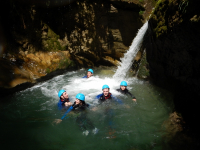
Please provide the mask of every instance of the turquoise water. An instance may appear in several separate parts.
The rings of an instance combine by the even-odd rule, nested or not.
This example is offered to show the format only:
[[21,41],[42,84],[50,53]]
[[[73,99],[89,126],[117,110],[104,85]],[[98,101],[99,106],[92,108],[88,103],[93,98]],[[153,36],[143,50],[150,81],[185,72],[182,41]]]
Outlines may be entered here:
[[[132,150],[141,150],[148,149],[159,150],[164,148],[167,144],[163,137],[166,132],[162,125],[164,121],[168,118],[174,107],[172,100],[172,94],[165,90],[155,86],[146,81],[143,81],[133,77],[128,77],[125,79],[128,83],[128,90],[137,97],[137,102],[132,101],[129,96],[120,95],[115,89],[119,88],[120,79],[113,79],[112,77],[116,68],[99,67],[94,69],[95,75],[94,77],[87,79],[82,79],[87,70],[83,69],[66,73],[55,77],[50,80],[38,84],[33,87],[17,93],[11,96],[4,98],[4,102],[0,102],[0,121],[1,135],[0,137],[1,149],[44,149],[48,150],[61,149],[85,150],[94,149],[112,149],[119,150],[123,149]],[[72,103],[75,99],[75,95],[80,92],[86,95],[86,102],[90,104],[90,108],[96,107],[97,110],[88,109],[87,111],[83,113],[86,116],[85,121],[89,134],[87,135],[83,135],[83,131],[79,126],[76,119],[80,114],[72,112],[68,114],[66,119],[59,124],[53,124],[54,120],[60,118],[66,110],[58,110],[57,105],[58,99],[57,94],[60,89],[65,89],[70,96]],[[101,88],[104,84],[108,84],[111,89],[111,93],[123,101],[123,106],[113,101],[98,106],[98,101],[93,98],[102,92]],[[100,130],[95,134],[91,131],[94,129],[87,125],[88,122],[92,122],[93,126]]]

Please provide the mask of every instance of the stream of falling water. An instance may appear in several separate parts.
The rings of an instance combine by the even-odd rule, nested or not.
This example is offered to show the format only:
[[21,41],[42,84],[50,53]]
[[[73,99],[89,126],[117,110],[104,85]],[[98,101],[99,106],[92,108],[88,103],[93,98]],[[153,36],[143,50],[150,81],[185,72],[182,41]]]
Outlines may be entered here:
[[143,39],[144,36],[148,28],[148,22],[146,22],[141,28],[138,32],[131,45],[128,51],[125,53],[123,58],[121,58],[121,62],[120,65],[119,65],[117,70],[113,77],[114,78],[122,78],[122,79],[126,76],[127,72],[130,68],[132,64],[132,61],[135,57],[138,51],[140,50]]

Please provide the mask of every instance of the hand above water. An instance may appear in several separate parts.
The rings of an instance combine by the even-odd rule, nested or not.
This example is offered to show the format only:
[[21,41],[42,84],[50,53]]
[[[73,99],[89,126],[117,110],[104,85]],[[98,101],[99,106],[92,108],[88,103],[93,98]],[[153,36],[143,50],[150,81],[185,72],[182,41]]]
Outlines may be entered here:
[[65,102],[65,104],[64,102],[65,106],[71,106],[73,104],[70,102]]
[[62,123],[62,119],[55,119],[52,124],[54,125],[55,124],[56,125],[60,123],[61,121]]
[[94,107],[90,110],[95,111],[99,108],[95,107]]

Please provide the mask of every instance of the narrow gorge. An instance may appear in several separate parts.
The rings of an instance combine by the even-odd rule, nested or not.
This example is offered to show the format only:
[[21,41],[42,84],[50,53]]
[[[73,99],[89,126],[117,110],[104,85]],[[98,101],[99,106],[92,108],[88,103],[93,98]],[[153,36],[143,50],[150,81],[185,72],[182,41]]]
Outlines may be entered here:
[[[115,117],[121,127],[116,133],[120,138],[116,143],[108,144],[110,148],[117,143],[120,145],[116,149],[128,146],[126,149],[171,149],[178,150],[199,149],[199,124],[197,119],[199,115],[200,83],[200,50],[200,12],[198,0],[84,0],[32,0],[28,2],[24,0],[10,0],[1,2],[0,10],[0,93],[2,97],[0,105],[3,113],[2,118],[3,128],[13,122],[17,127],[25,122],[30,125],[34,123],[46,123],[50,126],[52,119],[60,113],[53,107],[56,102],[58,88],[64,88],[69,90],[73,96],[80,91],[85,92],[91,105],[95,105],[93,98],[98,92],[103,82],[109,82],[112,90],[118,88],[117,79],[127,80],[131,90],[137,97],[138,104],[131,104],[126,96],[123,100],[132,108],[125,110],[126,126],[130,116],[134,129],[130,126],[125,130],[121,115]],[[88,68],[93,68],[95,72],[93,80],[86,82],[79,78],[85,73]],[[60,145],[51,135],[49,141],[44,138],[45,143],[55,142],[56,148],[66,147],[63,140]],[[33,136],[33,141],[41,144],[37,138],[39,134]],[[105,138],[98,135],[93,139],[101,139],[103,144]],[[42,115],[41,119],[39,112],[48,112],[50,116]],[[30,96],[35,102],[29,102],[24,101]],[[56,132],[60,130],[52,126],[48,128]],[[17,110],[11,116],[13,107],[17,105]],[[26,107],[33,103],[33,108],[29,111]],[[5,141],[11,137],[5,133]],[[24,127],[25,132],[33,129]],[[126,138],[127,145],[122,142]],[[101,149],[106,148],[102,143]],[[7,103],[12,106],[7,108]],[[75,127],[70,126],[75,132]],[[45,149],[51,148],[44,145]],[[140,35],[137,40],[137,32]],[[96,118],[96,122],[102,123]],[[29,137],[28,133],[23,136]],[[77,87],[73,90],[71,86]],[[138,50],[132,51],[135,47]],[[21,104],[19,107],[17,100]],[[37,113],[36,117],[33,112]],[[72,138],[76,138],[74,134]],[[114,94],[119,95],[113,91]]]

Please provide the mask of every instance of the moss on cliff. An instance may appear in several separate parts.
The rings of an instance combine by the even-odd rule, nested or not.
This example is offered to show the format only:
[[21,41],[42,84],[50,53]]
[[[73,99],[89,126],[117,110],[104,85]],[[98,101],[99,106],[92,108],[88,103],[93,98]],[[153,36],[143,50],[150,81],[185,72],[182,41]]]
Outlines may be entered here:
[[143,52],[143,54],[140,64],[138,71],[138,75],[136,75],[140,78],[148,78],[150,74],[149,73],[148,65],[149,65],[146,59],[146,52]]
[[66,46],[61,46],[60,41],[59,43],[60,36],[53,31],[50,27],[45,24],[43,28],[47,28],[48,30],[46,39],[43,39],[43,43],[44,49],[46,49],[48,51],[55,51],[62,50],[66,50]]
[[152,15],[152,18],[157,25],[156,24],[156,28],[154,28],[154,31],[156,35],[156,37],[160,36],[162,34],[167,33],[167,29],[165,17],[166,17],[166,12],[168,8],[170,2],[167,0],[159,0],[156,5],[154,11]]
[[[189,3],[192,3],[187,0],[159,0],[156,5],[151,17],[151,21],[152,21],[154,28],[154,34],[158,37],[161,35],[165,34],[175,25],[177,25],[183,22],[184,21],[188,21],[188,19],[191,7],[189,7]],[[186,12],[189,12],[187,15]]]

